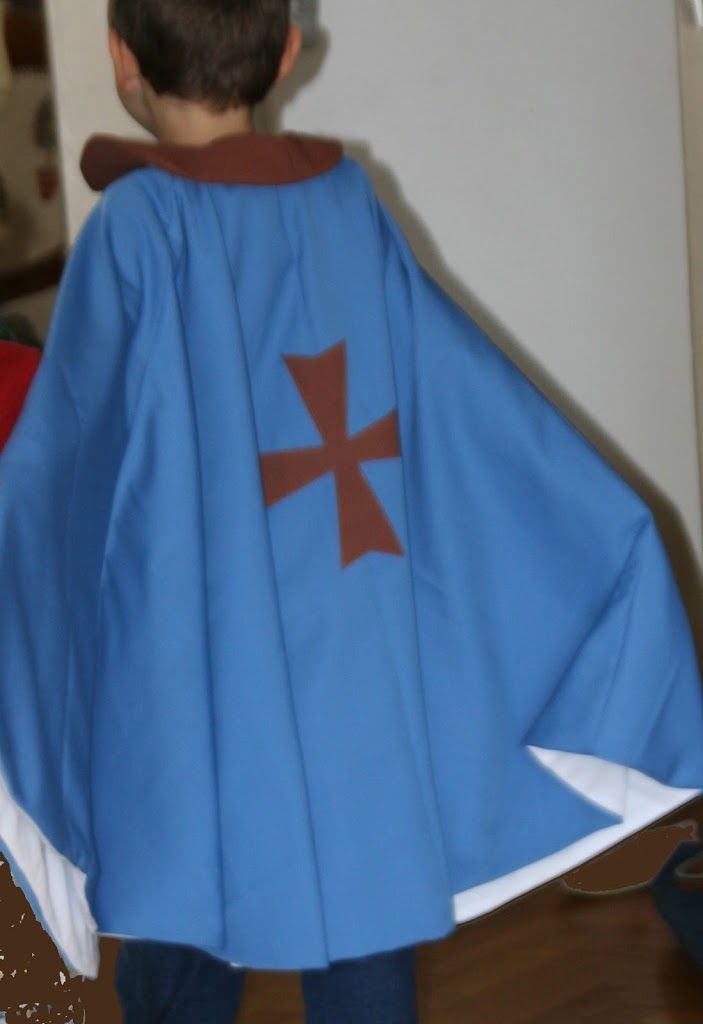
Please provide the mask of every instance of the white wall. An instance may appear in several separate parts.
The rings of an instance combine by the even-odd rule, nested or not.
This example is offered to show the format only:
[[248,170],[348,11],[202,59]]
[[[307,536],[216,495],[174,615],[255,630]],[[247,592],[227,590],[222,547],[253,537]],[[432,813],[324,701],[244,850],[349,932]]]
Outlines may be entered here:
[[[678,540],[702,553],[694,410],[682,147],[673,0],[409,0],[321,0],[324,45],[307,56],[291,89],[265,112],[260,124],[337,135],[372,168],[382,194],[400,218],[422,260],[655,503],[671,503],[684,522]],[[91,200],[77,177],[76,162],[85,137],[94,130],[122,131],[128,126],[113,97],[103,48],[104,10],[97,0],[49,0],[53,27],[70,225],[75,231]],[[289,99],[279,116],[280,99]]]

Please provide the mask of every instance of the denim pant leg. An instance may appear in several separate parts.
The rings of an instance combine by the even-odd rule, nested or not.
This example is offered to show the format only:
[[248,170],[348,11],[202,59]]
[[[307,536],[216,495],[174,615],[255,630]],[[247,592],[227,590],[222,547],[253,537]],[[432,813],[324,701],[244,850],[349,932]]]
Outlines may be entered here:
[[301,979],[306,1011],[306,1024],[417,1024],[417,999],[415,969],[415,946],[356,959],[333,962],[326,970],[302,970]]
[[122,941],[118,954],[115,973],[115,988],[122,1008],[124,1024],[192,1024],[195,1020],[207,1024],[233,1024],[242,995],[245,972],[192,947],[130,939]]
[[689,891],[678,886],[675,874],[676,867],[703,850],[703,845],[697,842],[680,844],[671,855],[651,885],[651,894],[660,914],[684,948],[697,964],[699,968],[703,968],[703,891]]

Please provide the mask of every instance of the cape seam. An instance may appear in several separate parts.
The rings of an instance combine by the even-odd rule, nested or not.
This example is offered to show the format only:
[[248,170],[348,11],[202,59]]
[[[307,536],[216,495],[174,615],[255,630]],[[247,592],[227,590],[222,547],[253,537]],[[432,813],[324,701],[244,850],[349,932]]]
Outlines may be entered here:
[[189,354],[186,358],[189,402],[194,430],[194,438],[197,456],[199,542],[203,607],[202,617],[206,637],[205,650],[208,683],[207,694],[209,721],[213,742],[212,756],[211,760],[216,794],[215,802],[217,822],[217,853],[219,880],[219,899],[222,945],[226,947],[228,943],[228,933],[225,909],[227,902],[227,892],[223,853],[223,833],[221,817],[221,807],[222,797],[220,779],[218,723],[215,711],[214,680],[212,660],[210,600],[208,585],[208,571],[209,563],[204,505],[205,501],[202,473],[202,444],[194,391],[192,368]]
[[[194,439],[197,452],[197,474],[199,498],[198,504],[199,534],[199,549],[202,568],[203,614],[206,637],[206,658],[208,678],[207,696],[210,728],[213,742],[211,761],[216,795],[215,806],[217,822],[217,859],[219,878],[219,899],[222,946],[227,947],[229,943],[228,925],[226,911],[228,894],[223,849],[222,813],[221,809],[222,795],[220,772],[217,716],[215,710],[214,679],[212,659],[210,601],[208,585],[208,569],[209,565],[205,511],[205,501],[202,471],[202,442],[196,404],[190,355],[185,345],[189,400],[194,428]],[[215,214],[215,222],[220,230],[223,247],[227,257],[230,276],[229,256],[218,218]],[[214,213],[214,204],[211,192],[207,190],[206,194]],[[183,322],[179,296],[176,297],[179,313]],[[237,300],[237,314],[239,318],[239,309]]]
[[[669,702],[669,696],[675,684],[677,673],[681,666],[683,660],[679,654],[678,660],[671,666],[666,685],[663,689],[663,695],[661,700],[652,715],[646,731],[642,730],[642,742],[636,756],[640,761],[644,760],[646,747],[659,722],[668,710]],[[653,538],[663,550],[663,541],[653,519],[652,521]],[[679,605],[679,613],[685,630],[689,631],[690,627],[685,609]],[[674,626],[671,630],[672,634],[675,628],[680,636],[680,630]],[[642,772],[649,773],[648,769],[640,768]],[[679,650],[681,645],[677,643]]]
[[[522,732],[520,742],[522,746],[534,745],[546,749],[553,749],[545,746],[545,741],[539,741],[540,720],[548,710],[551,703],[558,698],[559,692],[594,631],[600,627],[611,606],[619,588],[630,567],[641,534],[647,525],[645,521],[640,525],[614,581],[606,594],[595,618],[587,632],[578,643],[553,687],[535,714],[530,723]],[[604,700],[593,728],[593,736],[595,737],[602,721],[603,709],[608,700]],[[622,650],[622,641],[615,666],[610,678],[615,678]],[[535,738],[534,733],[539,734]]]
[[[677,671],[680,665],[680,660],[671,669],[668,675],[666,687],[663,688],[663,696],[661,701],[653,713],[647,730],[642,729],[642,742],[637,754],[637,759],[643,759],[646,747],[660,720],[664,715],[667,710],[669,702],[669,697],[675,683]],[[653,778],[657,778],[644,768],[639,768],[639,770]]]
[[[636,534],[624,564],[612,589],[604,613],[610,608],[626,579],[634,573],[635,569],[634,565],[641,540],[650,522],[649,516],[642,524]],[[617,658],[609,680],[609,690],[619,676],[624,654],[628,646],[627,641],[632,619],[632,609],[639,587],[639,578],[636,577],[627,607],[627,618],[622,630]],[[595,747],[604,717],[607,703],[607,698],[602,701],[593,733],[593,743]]]
[[[425,738],[429,755],[428,769],[433,788],[437,822],[441,844],[437,848],[436,836],[432,838],[445,871],[448,893],[452,892],[450,865],[441,827],[441,803],[435,768],[436,760],[432,747],[425,691],[425,682],[414,571],[410,568],[409,572],[410,592],[415,630],[415,649],[418,667],[420,701],[422,706]],[[383,285],[383,304],[387,337],[390,348],[390,360],[396,398],[398,421],[398,431],[401,438],[401,451],[405,451],[402,436],[401,404],[398,386],[390,315],[388,302],[387,259],[382,261]],[[401,473],[403,485],[403,504],[405,524],[407,564],[411,567],[415,564],[413,551],[414,547],[410,524],[411,520],[408,499],[408,478],[405,458],[401,455]],[[407,285],[410,313],[413,336],[410,340],[413,355],[413,386],[415,381],[416,366],[415,355],[416,346],[414,334],[416,320],[413,284],[402,249],[398,246],[400,268]],[[366,186],[367,178],[364,183],[372,214],[381,235],[386,224],[386,211],[382,204]],[[414,404],[416,389],[414,385],[411,400]],[[394,236],[391,228],[387,227],[389,235]],[[386,246],[382,245],[382,252],[386,253]]]
[[[181,242],[172,234],[171,225],[176,222],[176,205],[175,188],[168,189],[170,208],[166,218],[150,188],[134,189],[148,203],[167,249],[171,255],[174,268],[174,277],[177,272],[181,259],[182,253],[176,250],[176,241]],[[130,325],[133,329],[139,319],[140,308],[137,303],[144,290],[129,279],[121,267],[115,251],[115,238],[107,232],[108,221],[106,225],[107,242],[114,270],[117,277],[125,292],[129,293],[132,307],[129,314],[130,319],[134,322]],[[106,191],[100,201],[103,218],[107,222],[109,202],[111,195],[110,191]],[[137,217],[130,216],[128,220],[138,238],[140,223]],[[146,234],[153,239],[155,233],[146,226]],[[155,257],[159,263],[158,254],[154,253]]]
[[[37,372],[43,367],[48,373],[51,366],[55,369],[74,414],[78,435],[77,450],[73,458],[71,474],[70,493],[65,528],[62,541],[62,553],[63,593],[69,613],[70,632],[67,644],[66,658],[63,670],[65,674],[65,686],[62,704],[60,735],[60,753],[59,757],[60,773],[59,788],[64,806],[66,806],[65,767],[66,734],[71,673],[70,670],[75,661],[72,657],[74,632],[72,608],[70,596],[68,563],[69,547],[69,539],[72,530],[76,497],[78,468],[83,442],[83,424],[64,369],[54,354],[53,346],[42,355]],[[70,841],[71,847],[75,847],[72,823],[69,819]],[[72,848],[70,858],[64,853],[69,860],[76,854]],[[83,866],[74,859],[73,863]]]
[[[75,688],[76,656],[75,613],[70,582],[70,552],[72,547],[71,540],[73,536],[78,477],[78,471],[85,443],[83,424],[74,401],[70,393],[64,371],[57,363],[75,414],[78,432],[78,444],[74,457],[69,501],[63,547],[63,562],[64,586],[69,627],[67,641],[68,647],[66,661],[67,676],[61,728],[60,787],[64,807],[68,807],[67,792],[67,748],[68,710]],[[71,839],[72,853],[69,859],[87,873],[88,864],[78,859],[73,822],[70,813],[67,818]],[[88,851],[89,858],[92,851]]]
[[[289,697],[292,719],[295,725],[295,734],[305,792],[305,802],[310,841],[314,862],[314,870],[318,894],[321,932],[326,955],[329,963],[330,941],[329,930],[326,918],[325,890],[322,882],[320,856],[317,840],[308,773],[308,766],[305,759],[299,720],[291,674],[290,661],[287,646],[280,591],[270,528],[269,529],[269,557],[277,599],[277,618],[286,664],[286,677],[288,681]],[[304,296],[305,292],[300,265],[300,255],[295,249],[288,225],[280,191],[276,190],[275,193],[284,234],[288,244],[288,250],[292,260],[300,294]],[[303,302],[306,318],[312,339],[318,340],[309,314],[307,304]],[[314,424],[319,437],[319,432]]]
[[72,393],[66,373],[63,366],[56,356],[47,348],[46,352],[42,359],[51,360],[58,371],[76,417],[78,422],[79,432],[82,432],[84,424],[75,399]]
[[[89,723],[88,734],[88,786],[89,790],[88,805],[91,834],[95,856],[95,870],[99,872],[99,859],[97,855],[97,843],[93,827],[94,820],[93,765],[96,695],[96,678],[102,661],[104,649],[103,594],[105,589],[110,545],[113,533],[116,514],[116,505],[115,500],[124,469],[125,460],[129,447],[135,421],[147,390],[148,373],[154,361],[154,355],[163,341],[163,332],[153,344],[145,362],[131,421],[128,425],[123,449],[115,477],[101,558],[96,595],[95,625],[97,636],[97,641],[91,675],[91,702],[88,714]],[[157,325],[161,324],[163,311],[166,304],[167,290],[164,287],[158,306],[158,312],[155,318]],[[123,279],[114,259],[115,269],[121,282]],[[132,326],[133,330],[138,324],[138,320]],[[175,255],[169,245],[171,256]]]

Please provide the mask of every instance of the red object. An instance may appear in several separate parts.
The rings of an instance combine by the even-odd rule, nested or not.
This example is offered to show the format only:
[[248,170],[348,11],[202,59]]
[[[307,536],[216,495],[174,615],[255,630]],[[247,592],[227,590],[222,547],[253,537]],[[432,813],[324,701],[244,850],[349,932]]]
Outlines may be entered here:
[[298,182],[320,174],[337,166],[343,156],[343,146],[335,140],[292,132],[276,134],[247,132],[227,135],[202,146],[151,142],[111,135],[94,135],[87,141],[82,154],[80,166],[86,181],[93,190],[100,191],[121,176],[143,166],[154,166],[173,174],[208,182],[251,184],[280,184]]
[[58,172],[56,168],[48,166],[46,167],[38,168],[36,172],[38,189],[41,197],[44,201],[52,200],[57,191],[59,183]]
[[0,451],[4,447],[20,414],[25,399],[42,355],[41,350],[12,341],[0,340]]
[[271,506],[329,472],[335,473],[343,568],[370,551],[402,555],[404,551],[384,510],[362,473],[360,463],[364,461],[398,457],[401,453],[396,411],[392,412],[353,437],[348,437],[347,418],[347,375],[346,342],[341,342],[317,356],[285,356],[285,362],[324,442],[323,446],[267,453],[260,456],[266,504]]

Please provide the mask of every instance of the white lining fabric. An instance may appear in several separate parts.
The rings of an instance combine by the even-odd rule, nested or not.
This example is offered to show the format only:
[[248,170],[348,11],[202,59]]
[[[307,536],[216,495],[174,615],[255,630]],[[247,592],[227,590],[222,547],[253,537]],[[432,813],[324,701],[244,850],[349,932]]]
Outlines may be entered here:
[[[480,917],[556,878],[601,853],[700,795],[702,790],[676,788],[662,784],[637,771],[590,756],[529,747],[530,751],[542,765],[587,799],[621,817],[623,821],[596,832],[543,859],[496,879],[454,895],[454,916],[458,924]],[[90,979],[98,977],[100,959],[98,930],[86,897],[86,875],[53,847],[29,815],[17,805],[0,776],[0,840],[29,886],[43,918],[41,922],[72,970]],[[134,936],[100,933],[112,937],[129,938]]]
[[636,770],[618,765],[593,756],[576,754],[528,746],[529,750],[543,766],[584,797],[608,811],[622,817],[623,821],[593,833],[545,858],[503,876],[454,895],[454,911],[456,923],[463,923],[490,912],[581,865],[700,795],[703,791],[667,786]]
[[0,841],[11,859],[10,867],[16,867],[31,888],[35,902],[43,918],[41,922],[71,969],[93,980],[98,976],[100,958],[97,925],[92,915],[86,896],[86,875],[52,845],[30,816],[16,803],[0,774]]

